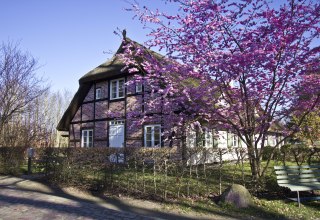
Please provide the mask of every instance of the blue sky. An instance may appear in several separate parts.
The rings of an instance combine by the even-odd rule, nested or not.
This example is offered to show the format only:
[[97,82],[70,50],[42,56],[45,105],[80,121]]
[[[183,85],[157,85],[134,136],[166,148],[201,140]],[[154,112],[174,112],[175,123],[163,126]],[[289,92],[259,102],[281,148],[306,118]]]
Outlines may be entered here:
[[[127,36],[139,42],[143,42],[147,40],[146,31],[137,19],[133,20],[133,14],[124,10],[130,6],[127,0],[15,0],[0,0],[0,6],[1,10],[0,17],[0,42],[15,41],[20,42],[20,48],[29,52],[38,60],[40,66],[38,74],[46,78],[51,85],[53,91],[67,89],[72,92],[76,92],[78,85],[78,79],[89,71],[105,61],[111,57],[110,51],[115,52],[121,43],[121,39],[113,33],[118,28],[122,29],[127,28]],[[138,2],[142,4],[151,4],[156,6],[163,7],[162,1],[142,0]]]
[[[40,68],[39,67],[38,74],[46,79],[51,85],[53,91],[66,89],[74,93],[78,87],[78,79],[89,71],[104,62],[113,55],[109,52],[116,52],[122,40],[112,32],[118,29],[127,29],[127,36],[134,40],[142,43],[146,41],[148,30],[143,29],[143,27],[137,19],[133,20],[133,13],[128,12],[124,9],[130,7],[129,3],[135,0],[21,0],[0,0],[0,25],[1,29],[0,36],[0,42],[5,42],[9,41],[20,42],[20,48],[29,52],[38,60]],[[140,5],[147,5],[164,10],[173,12],[176,9],[170,8],[160,0],[136,0]]]

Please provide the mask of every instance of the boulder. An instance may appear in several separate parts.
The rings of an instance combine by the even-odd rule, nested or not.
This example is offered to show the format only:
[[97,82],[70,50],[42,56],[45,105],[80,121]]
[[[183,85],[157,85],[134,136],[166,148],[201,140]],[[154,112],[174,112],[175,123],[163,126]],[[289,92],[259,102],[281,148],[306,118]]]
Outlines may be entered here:
[[253,204],[252,196],[251,195],[247,189],[243,186],[238,184],[233,184],[224,191],[221,196],[220,202],[227,203],[231,204],[238,208],[245,208]]

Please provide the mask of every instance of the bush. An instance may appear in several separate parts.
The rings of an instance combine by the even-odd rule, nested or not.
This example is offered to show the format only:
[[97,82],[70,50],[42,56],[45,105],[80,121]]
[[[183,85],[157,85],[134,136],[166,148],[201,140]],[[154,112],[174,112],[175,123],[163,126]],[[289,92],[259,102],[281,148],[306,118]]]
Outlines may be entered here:
[[304,144],[300,143],[302,144],[296,144],[291,146],[290,151],[297,165],[301,165],[306,162],[309,156],[311,151],[309,147],[308,147]]
[[86,188],[96,187],[97,186],[92,186],[91,182],[95,182],[96,176],[103,172],[109,157],[114,151],[112,148],[39,148],[41,149],[36,149],[37,153],[37,161],[43,163],[44,172],[49,180],[56,183],[66,185],[75,185]]
[[274,149],[274,147],[270,146],[265,146],[263,149],[262,161],[263,160],[268,160],[271,156],[273,152],[273,157],[270,159],[276,160],[280,159],[280,150],[278,148]]
[[17,175],[21,174],[21,168],[25,161],[26,157],[26,151],[27,147],[0,147],[0,173],[3,174],[7,175],[9,174],[13,175]]
[[284,144],[284,145],[280,147],[280,152],[281,158],[283,165],[286,165],[286,161],[291,161],[291,153],[290,148],[291,150],[291,144]]

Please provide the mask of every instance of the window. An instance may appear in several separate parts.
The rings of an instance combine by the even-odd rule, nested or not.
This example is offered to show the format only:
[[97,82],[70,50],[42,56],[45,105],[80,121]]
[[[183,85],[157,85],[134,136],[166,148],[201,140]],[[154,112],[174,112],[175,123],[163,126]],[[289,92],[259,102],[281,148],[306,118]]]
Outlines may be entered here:
[[101,88],[96,88],[96,94],[95,95],[97,100],[102,98],[102,92]]
[[112,80],[110,83],[110,90],[111,98],[109,99],[116,99],[123,98],[124,96],[124,86],[125,80],[123,79],[115,79],[117,80]]
[[196,131],[189,129],[187,135],[187,146],[192,148],[195,147],[196,147],[197,138]]
[[136,93],[138,93],[142,92],[142,83],[136,82]]
[[188,131],[187,138],[187,146],[192,147],[207,147],[205,148],[212,147],[213,145],[213,140],[212,131],[209,129],[204,129],[204,131],[203,132],[198,130],[199,131],[196,131],[191,129]]
[[277,144],[277,137],[275,136],[271,136],[271,145],[274,146]]
[[112,120],[114,121],[110,121],[110,125],[117,125],[124,124],[124,120]]
[[85,129],[87,130],[82,130],[81,145],[81,147],[92,147],[93,145],[93,130],[91,129]]
[[144,137],[145,147],[159,147],[161,142],[161,126],[159,125],[148,125],[144,127]]
[[237,147],[238,145],[238,139],[236,135],[232,135],[232,145],[233,147]]
[[202,140],[202,146],[205,147],[211,147],[213,146],[213,142],[212,131],[208,130],[210,129],[205,129],[204,133],[202,135],[203,139]]

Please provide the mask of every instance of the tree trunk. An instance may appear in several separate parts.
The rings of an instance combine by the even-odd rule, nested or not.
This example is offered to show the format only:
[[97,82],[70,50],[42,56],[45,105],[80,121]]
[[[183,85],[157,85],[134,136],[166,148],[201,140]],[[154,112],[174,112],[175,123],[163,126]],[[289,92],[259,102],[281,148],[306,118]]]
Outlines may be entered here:
[[250,163],[251,172],[253,180],[257,181],[259,178],[259,174],[258,169],[259,163],[258,163],[254,149],[253,143],[249,143],[251,144],[247,146],[248,150],[249,163]]

